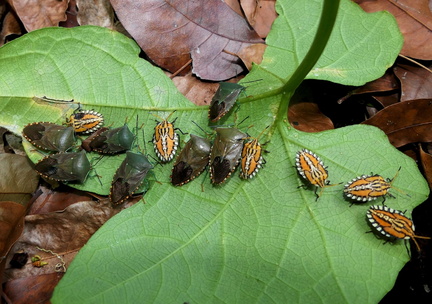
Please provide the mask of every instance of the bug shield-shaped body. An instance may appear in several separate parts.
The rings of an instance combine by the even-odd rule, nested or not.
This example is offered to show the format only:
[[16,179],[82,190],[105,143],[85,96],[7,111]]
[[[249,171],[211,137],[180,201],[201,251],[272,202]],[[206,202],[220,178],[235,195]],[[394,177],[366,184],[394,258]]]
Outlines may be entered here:
[[210,106],[208,115],[211,122],[215,122],[221,119],[225,114],[229,112],[234,105],[240,94],[245,88],[244,86],[234,83],[225,82],[221,82],[219,87],[212,99]]
[[404,212],[390,208],[386,206],[380,205],[374,205],[376,206],[371,206],[367,212],[367,218],[370,223],[375,230],[380,233],[385,237],[389,239],[413,239],[414,243],[420,252],[420,248],[415,238],[427,239],[431,239],[428,237],[414,235],[415,228],[412,220],[405,216]]
[[185,184],[194,179],[202,173],[209,162],[209,157],[211,146],[210,141],[204,138],[191,134],[190,139],[186,144],[182,150],[175,163],[172,170],[171,180],[172,184],[176,186],[180,186]]
[[134,141],[135,136],[129,129],[127,125],[112,129],[107,129],[98,134],[93,138],[92,138],[88,144],[89,149],[98,153],[105,154],[113,154],[122,153],[130,149]]
[[177,151],[179,138],[177,133],[175,132],[174,125],[166,120],[164,120],[156,125],[154,134],[153,139],[154,148],[155,152],[159,159],[163,162],[168,162],[172,160],[175,155],[176,151]]
[[93,133],[103,125],[104,121],[103,115],[93,110],[86,110],[80,111],[75,113],[70,116],[68,124],[73,127],[75,132],[79,133],[88,134]]
[[261,167],[263,162],[262,152],[263,152],[261,145],[258,141],[258,139],[253,139],[253,140],[245,143],[243,149],[241,157],[241,167],[240,178],[246,179],[254,177],[257,173]]
[[321,159],[314,153],[306,149],[304,149],[297,152],[296,157],[296,167],[299,173],[303,178],[307,180],[313,185],[317,187],[325,187],[327,184],[328,173]]
[[116,172],[113,179],[110,191],[110,198],[111,202],[115,205],[121,204],[123,202],[135,193],[139,188],[143,182],[147,174],[154,166],[148,161],[147,157],[140,153],[128,151],[125,158]]
[[64,152],[71,148],[75,143],[75,135],[74,131],[72,127],[68,127],[48,122],[38,122],[36,123],[32,123],[25,126],[22,133],[25,138],[32,144],[38,148],[49,151],[58,152]]
[[89,172],[91,167],[89,162],[84,151],[83,150],[79,152],[61,153],[52,154],[46,157],[39,161],[35,166],[35,170],[43,177],[54,180],[58,181],[67,182],[71,182],[76,181],[80,183],[84,182]]
[[393,197],[388,191],[391,187],[391,183],[385,180],[382,176],[378,175],[364,175],[353,179],[344,186],[344,194],[349,198],[361,202],[365,202],[369,201],[374,200],[379,197],[383,197],[386,195]]
[[217,128],[216,131],[217,134],[211,149],[209,166],[210,164],[210,176],[212,184],[221,184],[229,177],[236,168],[239,163],[243,147],[243,142],[247,135],[235,128]]

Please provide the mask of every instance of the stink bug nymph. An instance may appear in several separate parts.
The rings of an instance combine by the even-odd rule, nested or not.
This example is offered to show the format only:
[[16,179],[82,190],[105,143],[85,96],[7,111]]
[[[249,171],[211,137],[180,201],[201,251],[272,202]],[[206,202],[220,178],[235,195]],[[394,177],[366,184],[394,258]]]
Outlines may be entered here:
[[153,167],[153,166],[143,154],[127,151],[126,153],[126,157],[123,161],[120,166],[117,170],[114,176],[111,187],[109,196],[111,201],[114,205],[120,204],[133,195],[139,188],[143,182],[147,174]]
[[247,135],[235,128],[217,128],[216,131],[217,134],[211,149],[209,165],[210,165],[210,176],[212,184],[221,184],[229,177],[236,168],[239,163],[243,147],[243,143]]
[[367,212],[367,216],[368,220],[374,229],[385,237],[389,239],[412,239],[416,246],[418,251],[420,251],[420,248],[415,238],[426,239],[430,239],[430,237],[420,236],[414,234],[415,228],[412,220],[405,216],[404,212],[390,208],[386,206],[382,205],[374,205],[376,206],[371,206]]
[[127,125],[112,129],[106,129],[95,136],[91,139],[89,143],[86,143],[86,147],[92,151],[102,154],[113,154],[122,153],[128,150],[130,150],[135,139],[135,135],[130,131]]
[[191,134],[190,139],[186,144],[182,150],[177,158],[172,170],[171,181],[173,185],[178,186],[184,185],[194,179],[202,173],[207,165],[209,161],[209,156],[211,147],[210,140]]
[[37,123],[32,123],[25,126],[22,133],[24,137],[33,145],[40,149],[56,152],[64,152],[71,148],[75,143],[75,136],[74,131],[72,127],[68,127],[48,122],[35,122]]
[[250,141],[245,143],[242,151],[241,160],[241,168],[240,177],[244,179],[248,179],[254,177],[265,162],[264,158],[262,157],[262,153],[267,151],[262,149],[262,147],[258,140],[263,133],[268,127],[266,127],[257,137]]
[[377,174],[373,175],[363,175],[353,179],[344,186],[344,192],[345,196],[353,200],[356,200],[360,202],[365,202],[377,199],[379,197],[383,197],[383,203],[384,205],[386,195],[395,198],[392,194],[388,192],[390,188],[392,188],[398,191],[402,191],[392,187],[392,183],[397,176],[401,168],[399,168],[395,175],[392,179],[385,179],[381,176]]
[[63,152],[50,155],[44,158],[35,164],[35,169],[42,177],[58,181],[67,182],[73,182],[75,181],[80,183],[84,182],[91,168],[90,163],[87,158],[84,149],[79,152],[69,152],[63,153]]
[[73,113],[66,124],[73,126],[75,132],[78,133],[89,134],[94,132],[98,129],[103,125],[104,121],[103,115],[93,110],[84,110]]
[[[322,195],[323,188],[328,187],[339,185],[340,184],[331,184],[327,180],[328,176],[328,172],[322,161],[316,154],[311,151],[306,149],[302,149],[296,153],[296,167],[299,173],[304,179],[308,180],[310,184],[316,186],[315,194],[317,195],[317,200]],[[318,187],[321,188],[320,192],[317,194]]]
[[165,119],[163,119],[158,116],[153,114],[155,116],[161,119],[161,122],[157,121],[157,125],[155,127],[155,131],[153,137],[154,150],[159,159],[163,162],[167,162],[171,161],[174,157],[176,153],[178,147],[179,141],[179,135],[174,131],[179,129],[174,128],[175,119],[172,123],[168,121],[169,117],[176,111],[174,111]]

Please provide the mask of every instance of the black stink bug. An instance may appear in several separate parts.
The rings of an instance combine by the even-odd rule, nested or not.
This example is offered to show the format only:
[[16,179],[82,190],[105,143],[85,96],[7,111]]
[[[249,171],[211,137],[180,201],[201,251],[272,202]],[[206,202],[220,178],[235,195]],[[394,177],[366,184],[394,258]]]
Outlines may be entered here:
[[89,162],[84,151],[83,150],[79,152],[69,152],[63,153],[63,152],[50,155],[44,158],[35,164],[35,169],[42,177],[58,181],[67,182],[71,182],[75,181],[81,183],[83,183],[87,176],[89,172],[91,167]]
[[216,122],[222,118],[225,114],[229,112],[234,105],[239,95],[247,88],[243,86],[236,83],[221,82],[219,87],[212,99],[209,110],[208,116],[211,122]]
[[73,126],[75,132],[79,133],[88,134],[93,133],[103,125],[104,121],[103,115],[93,110],[84,110],[73,113],[66,124]]
[[74,131],[72,127],[68,127],[48,122],[35,122],[37,123],[32,123],[25,126],[22,133],[24,137],[33,145],[40,149],[56,152],[65,152],[75,144],[75,136]]
[[191,134],[190,139],[186,144],[177,158],[172,170],[171,180],[172,184],[176,186],[180,186],[185,184],[194,179],[202,173],[207,165],[209,161],[209,156],[211,147],[210,140]]
[[135,138],[135,136],[129,129],[127,125],[113,129],[101,128],[104,130],[100,132],[97,131],[97,135],[93,136],[93,133],[91,136],[90,142],[86,142],[85,146],[86,148],[101,154],[113,154],[122,153],[128,150],[130,150]]
[[221,184],[229,177],[236,168],[239,163],[243,147],[243,142],[247,135],[235,128],[217,128],[216,131],[217,134],[211,149],[209,165],[210,165],[210,176],[212,184]]
[[161,119],[163,121],[157,123],[153,137],[154,150],[159,159],[163,162],[168,162],[172,160],[176,153],[178,147],[179,137],[175,130],[174,125],[175,119],[172,123],[168,121],[169,117],[175,112],[174,110],[165,120],[153,114],[155,116]]
[[118,205],[122,203],[127,199],[133,195],[139,188],[143,182],[148,172],[153,169],[153,165],[148,161],[147,157],[140,153],[130,152],[132,151],[126,151],[126,157],[123,161],[120,166],[117,170],[115,174],[112,182],[109,196],[111,201],[114,205]]

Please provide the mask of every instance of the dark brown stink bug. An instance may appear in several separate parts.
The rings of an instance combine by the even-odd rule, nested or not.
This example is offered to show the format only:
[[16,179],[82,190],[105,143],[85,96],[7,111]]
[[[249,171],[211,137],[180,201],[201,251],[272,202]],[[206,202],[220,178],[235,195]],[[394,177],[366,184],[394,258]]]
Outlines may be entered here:
[[229,112],[234,105],[239,95],[247,88],[243,86],[236,83],[221,82],[219,87],[212,99],[210,106],[209,111],[208,117],[211,122],[215,122],[221,119],[225,114]]
[[37,123],[32,123],[25,126],[22,133],[25,139],[38,148],[44,150],[56,152],[64,152],[71,148],[75,143],[75,134],[73,128],[55,124],[50,122],[35,122]]
[[243,143],[247,135],[235,128],[217,128],[216,131],[217,134],[211,149],[209,165],[210,165],[210,176],[212,184],[222,184],[232,173],[235,170],[239,163],[243,147]]
[[91,168],[90,163],[87,158],[84,150],[78,152],[69,152],[63,153],[63,152],[50,155],[44,158],[35,164],[35,169],[42,177],[58,181],[67,182],[76,182],[83,183],[85,180]]
[[135,139],[135,135],[131,132],[127,125],[113,129],[101,128],[104,130],[101,132],[96,131],[97,135],[93,136],[93,134],[90,136],[92,137],[89,142],[87,142],[84,148],[102,154],[115,154],[122,153],[130,149]]
[[210,140],[191,134],[190,139],[186,144],[177,158],[172,170],[171,181],[173,185],[178,186],[184,185],[194,179],[202,173],[207,165],[209,161],[209,156],[211,147]]
[[122,203],[131,196],[139,189],[143,182],[148,172],[153,169],[153,165],[148,161],[147,157],[140,153],[130,152],[132,151],[126,151],[126,157],[123,161],[120,166],[117,170],[114,176],[111,187],[109,196],[111,201],[114,205],[118,205]]

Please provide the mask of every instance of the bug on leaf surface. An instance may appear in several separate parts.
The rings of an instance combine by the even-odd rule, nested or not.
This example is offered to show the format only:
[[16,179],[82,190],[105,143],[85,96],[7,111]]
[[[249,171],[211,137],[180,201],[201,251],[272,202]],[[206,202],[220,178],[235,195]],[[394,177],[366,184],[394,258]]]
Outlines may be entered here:
[[386,195],[395,198],[392,194],[388,192],[390,188],[392,188],[403,193],[402,191],[392,187],[392,183],[399,173],[400,167],[392,179],[385,179],[381,176],[377,174],[373,175],[363,175],[353,179],[344,186],[344,194],[349,198],[361,202],[365,202],[377,199],[379,197],[383,197],[383,203],[384,205]]
[[420,251],[420,248],[415,238],[426,239],[430,239],[430,237],[420,236],[414,234],[415,228],[412,220],[405,216],[404,212],[390,208],[386,206],[382,205],[374,205],[376,206],[371,206],[367,212],[367,216],[368,220],[374,229],[380,233],[384,236],[389,239],[412,239],[417,247],[418,251]]
[[56,152],[64,152],[71,148],[75,143],[75,134],[73,128],[55,124],[50,122],[35,122],[37,123],[32,123],[25,126],[22,133],[24,137],[32,144],[39,149]]
[[103,115],[93,110],[83,110],[75,112],[71,115],[67,123],[73,127],[75,132],[79,133],[88,134],[93,133],[103,125],[104,121]]
[[247,138],[247,135],[235,128],[216,128],[216,134],[217,134],[211,149],[209,165],[210,165],[210,176],[212,184],[222,184],[232,173],[235,170],[239,163],[243,146],[244,139]]
[[212,99],[209,110],[208,116],[211,122],[215,122],[221,119],[224,115],[228,113],[234,105],[239,95],[247,88],[243,86],[236,83],[221,82],[219,87]]
[[[315,194],[317,195],[316,201],[321,196],[322,192],[325,187],[330,187],[335,186],[341,184],[331,184],[327,180],[328,176],[328,172],[322,161],[316,154],[311,151],[307,149],[303,149],[298,151],[296,155],[296,167],[300,175],[305,179],[311,183],[309,184],[316,186]],[[318,187],[321,188],[320,192],[317,194]],[[299,187],[305,187],[304,185]]]
[[266,163],[262,155],[263,152],[269,152],[262,149],[262,145],[259,143],[259,139],[263,133],[268,127],[268,125],[257,137],[248,142],[244,143],[241,158],[241,168],[240,177],[244,179],[249,179],[254,177],[260,169],[262,165]]
[[158,116],[154,114],[152,114],[162,120],[161,122],[157,121],[157,125],[155,127],[155,131],[153,136],[153,140],[154,148],[156,154],[161,161],[165,163],[171,161],[174,157],[176,153],[178,147],[179,141],[179,135],[174,131],[179,129],[174,128],[174,123],[176,118],[172,123],[168,121],[169,117],[176,111],[174,111],[165,119],[163,119]]
[[110,190],[109,198],[114,205],[118,205],[122,203],[131,196],[139,189],[148,173],[154,167],[143,154],[127,151],[126,156],[114,175]]
[[63,153],[63,152],[50,155],[44,158],[35,164],[35,169],[42,177],[58,181],[67,182],[73,182],[75,181],[80,183],[84,182],[91,168],[90,163],[87,158],[84,150],[78,152],[69,152]]
[[177,158],[172,170],[171,181],[173,185],[177,186],[181,186],[189,182],[194,179],[201,174],[209,163],[211,145],[209,140],[195,135],[191,134],[190,139],[185,145]]
[[[135,135],[131,132],[127,125],[112,129],[102,128],[90,136],[89,138],[92,137],[88,143],[86,141],[85,147],[92,151],[102,154],[115,154],[122,153],[130,149],[135,139]],[[100,132],[100,130],[104,130]],[[94,136],[92,135],[97,134]]]

